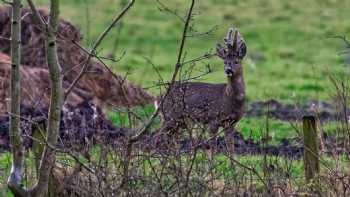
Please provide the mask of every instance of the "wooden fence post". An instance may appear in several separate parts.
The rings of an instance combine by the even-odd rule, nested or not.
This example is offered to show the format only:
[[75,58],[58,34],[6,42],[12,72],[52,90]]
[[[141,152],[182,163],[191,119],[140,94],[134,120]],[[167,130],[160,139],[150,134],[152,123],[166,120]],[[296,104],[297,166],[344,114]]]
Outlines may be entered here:
[[308,182],[308,183],[314,179],[319,173],[320,169],[319,160],[319,149],[318,144],[319,146],[318,138],[319,140],[318,133],[316,123],[316,118],[313,116],[304,116],[303,119],[303,124],[304,146],[304,165],[306,182]]

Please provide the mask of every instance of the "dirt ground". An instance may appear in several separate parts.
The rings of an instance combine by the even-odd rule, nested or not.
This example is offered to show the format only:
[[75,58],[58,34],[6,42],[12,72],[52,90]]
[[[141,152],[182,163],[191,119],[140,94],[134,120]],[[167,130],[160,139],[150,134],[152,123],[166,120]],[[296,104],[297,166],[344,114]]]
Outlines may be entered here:
[[[107,143],[115,145],[121,145],[124,140],[135,132],[131,129],[115,127],[104,115],[99,108],[90,103],[86,102],[76,107],[65,106],[63,110],[62,117],[60,139],[60,146],[73,148],[78,151],[83,151],[89,148],[92,144],[99,143]],[[238,154],[261,154],[276,155],[294,158],[300,158],[303,153],[302,143],[301,139],[284,139],[277,145],[270,145],[263,141],[257,142],[252,139],[244,139],[242,135],[237,132],[235,135],[235,152]],[[269,111],[270,117],[286,121],[299,120],[303,115],[313,114],[312,107],[316,106],[313,102],[303,105],[297,105],[283,104],[274,100],[264,102],[255,102],[250,104],[246,116],[265,116],[267,111]],[[164,136],[160,139],[158,134],[147,134],[137,144],[139,148],[160,153],[165,153],[169,147],[167,143],[168,137]],[[325,102],[319,102],[317,111],[321,121],[328,121],[337,119],[338,114],[334,106]],[[329,153],[339,153],[345,151],[343,144],[344,140],[329,136],[324,134],[323,138],[325,146],[324,152]],[[34,110],[26,108],[22,108],[22,116],[26,118],[30,118],[39,124],[43,125],[47,116],[47,109]],[[9,150],[8,124],[8,117],[3,117],[0,121],[0,150]],[[204,139],[196,142],[192,139],[184,139],[180,141],[182,149],[186,152],[198,146],[203,149],[209,149],[209,143]],[[26,135],[32,135],[33,129],[33,124],[23,119],[21,124],[22,132]],[[226,151],[225,140],[219,137],[217,141],[220,152]],[[25,145],[29,148],[32,143],[30,138],[24,137]]]

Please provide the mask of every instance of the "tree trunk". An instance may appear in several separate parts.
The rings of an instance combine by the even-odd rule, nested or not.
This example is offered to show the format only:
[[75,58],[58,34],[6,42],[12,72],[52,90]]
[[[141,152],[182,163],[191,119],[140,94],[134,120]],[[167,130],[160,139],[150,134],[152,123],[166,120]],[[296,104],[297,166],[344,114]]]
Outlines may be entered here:
[[55,149],[57,142],[59,131],[60,119],[63,96],[62,81],[61,67],[58,61],[56,39],[56,33],[58,24],[59,16],[59,0],[50,0],[50,10],[49,23],[46,29],[47,37],[46,41],[46,45],[47,51],[46,51],[48,67],[49,67],[51,86],[51,93],[49,113],[47,133],[46,140],[47,143],[45,147],[43,155],[41,161],[39,172],[39,178],[38,183],[34,189],[35,197],[44,197],[48,195],[48,190],[51,171],[55,164],[56,155]]
[[20,56],[21,34],[21,0],[13,0],[12,5],[12,13],[11,36],[11,60],[12,64],[11,75],[11,90],[10,119],[10,125],[9,134],[11,143],[12,153],[12,166],[10,175],[8,179],[8,186],[15,196],[21,196],[22,193],[20,185],[22,180],[24,151],[21,138],[20,131]]

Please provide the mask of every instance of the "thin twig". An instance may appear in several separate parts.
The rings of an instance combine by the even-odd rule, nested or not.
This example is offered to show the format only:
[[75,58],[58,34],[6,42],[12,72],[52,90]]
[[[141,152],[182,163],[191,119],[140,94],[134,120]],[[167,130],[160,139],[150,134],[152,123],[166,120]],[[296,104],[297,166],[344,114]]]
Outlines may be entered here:
[[47,28],[47,24],[43,18],[40,14],[32,0],[27,0],[29,6],[32,11],[33,15],[33,19],[35,20],[36,24],[38,24],[41,29],[43,29]]
[[[129,138],[126,151],[125,160],[123,163],[123,177],[121,182],[117,188],[119,189],[124,187],[128,180],[128,171],[131,158],[132,148],[133,144],[142,136],[147,132],[154,120],[158,115],[159,111],[159,107],[147,122],[137,133],[137,134]],[[171,79],[171,85],[175,82],[176,77],[181,67],[181,62],[180,62],[182,58],[183,50],[186,38],[186,35],[191,17],[195,1],[196,0],[192,0],[192,3],[188,12],[187,19],[184,28],[182,37],[181,42],[178,53],[177,61],[175,65],[175,69],[173,73],[173,75]],[[171,89],[172,85],[169,86],[165,95],[161,101],[161,105],[164,101],[164,98],[167,96]]]
[[14,4],[10,1],[6,0],[0,0],[5,4],[7,4],[12,6]]
[[7,38],[2,36],[0,36],[0,40],[12,41],[11,40],[11,38]]
[[93,46],[90,52],[86,62],[82,69],[78,75],[73,81],[69,87],[65,92],[65,98],[71,92],[74,87],[79,81],[82,78],[89,66],[90,61],[93,56],[96,52],[97,49],[104,39],[115,25],[115,24],[119,22],[120,20],[134,4],[135,0],[130,0],[129,2],[119,14],[114,18],[112,22],[101,34]]
[[[181,61],[183,53],[183,51],[186,39],[186,35],[188,30],[189,25],[193,10],[195,4],[195,0],[192,0],[192,2],[188,12],[186,21],[184,27],[181,41],[180,46],[178,52],[177,61],[175,65],[175,69],[172,76],[170,83],[170,85],[162,99],[160,101],[160,106],[162,106],[165,99],[168,95],[169,94],[172,87],[175,82],[175,80],[182,65],[181,66]],[[129,140],[129,143],[133,143],[137,141],[141,136],[147,132],[156,117],[157,117],[161,107],[158,107],[146,124],[140,129],[138,133]]]

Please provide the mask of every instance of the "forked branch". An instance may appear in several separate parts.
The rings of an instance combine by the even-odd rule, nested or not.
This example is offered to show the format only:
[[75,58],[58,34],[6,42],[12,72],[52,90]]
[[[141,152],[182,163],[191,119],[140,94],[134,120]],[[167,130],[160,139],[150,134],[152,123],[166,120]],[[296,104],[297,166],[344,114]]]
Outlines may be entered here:
[[61,71],[61,67],[59,63],[57,53],[56,32],[58,27],[59,17],[59,0],[51,0],[50,5],[50,11],[48,25],[51,28],[47,28],[46,35],[46,53],[50,76],[51,86],[51,92],[49,112],[47,132],[46,141],[50,146],[45,146],[40,165],[38,182],[33,191],[37,197],[42,197],[47,196],[48,192],[48,188],[50,176],[51,171],[55,164],[56,153],[54,148],[49,147],[56,147],[58,137],[59,133],[59,129],[61,116],[61,110],[63,98],[63,89],[62,85],[63,79]]

